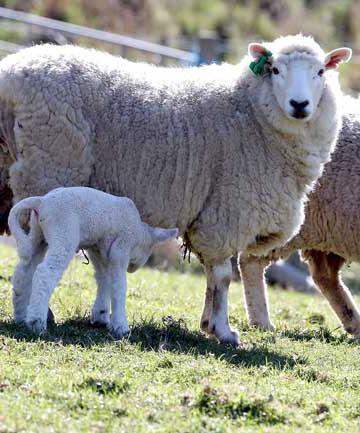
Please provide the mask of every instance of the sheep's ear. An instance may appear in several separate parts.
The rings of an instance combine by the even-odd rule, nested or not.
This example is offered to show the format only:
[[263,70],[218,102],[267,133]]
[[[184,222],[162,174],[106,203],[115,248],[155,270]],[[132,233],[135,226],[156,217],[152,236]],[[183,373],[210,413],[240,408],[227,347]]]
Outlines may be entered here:
[[151,233],[154,243],[158,243],[163,242],[167,240],[172,239],[177,237],[180,231],[176,228],[172,229],[165,229],[157,227],[156,228],[152,228]]
[[267,54],[268,53],[268,49],[263,45],[258,43],[250,43],[248,46],[248,54],[254,59],[258,59],[262,56]]
[[327,70],[332,69],[336,69],[342,61],[343,62],[348,62],[351,58],[352,54],[352,50],[349,48],[343,47],[334,50],[327,54],[324,62],[326,71]]

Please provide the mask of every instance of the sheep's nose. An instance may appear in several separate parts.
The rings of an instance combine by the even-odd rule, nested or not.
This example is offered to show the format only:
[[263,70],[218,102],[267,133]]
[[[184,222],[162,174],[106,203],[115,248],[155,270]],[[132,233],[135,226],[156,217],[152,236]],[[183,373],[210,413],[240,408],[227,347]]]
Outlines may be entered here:
[[291,106],[297,111],[303,111],[305,107],[309,104],[309,101],[307,100],[305,100],[301,102],[297,101],[293,99],[292,99],[289,101]]

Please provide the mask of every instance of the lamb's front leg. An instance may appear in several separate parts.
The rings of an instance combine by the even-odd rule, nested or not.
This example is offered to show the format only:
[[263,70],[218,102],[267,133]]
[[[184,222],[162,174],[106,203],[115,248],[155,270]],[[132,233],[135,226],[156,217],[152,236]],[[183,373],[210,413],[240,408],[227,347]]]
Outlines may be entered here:
[[111,264],[109,266],[111,301],[111,318],[109,328],[114,335],[118,338],[122,337],[128,334],[129,330],[126,314],[126,298],[127,284],[126,277],[127,265]]
[[232,272],[230,259],[226,259],[223,263],[215,265],[205,264],[205,269],[207,281],[207,288],[204,309],[201,320],[201,328],[210,335],[215,335],[221,343],[229,343],[235,346],[239,346],[239,338],[237,333],[230,328],[228,316],[228,291],[231,280]]
[[88,250],[90,258],[95,270],[95,277],[97,284],[97,293],[91,314],[91,323],[96,326],[109,326],[110,322],[111,287],[110,273],[108,269],[109,265],[107,260],[103,258],[100,252],[93,249]]

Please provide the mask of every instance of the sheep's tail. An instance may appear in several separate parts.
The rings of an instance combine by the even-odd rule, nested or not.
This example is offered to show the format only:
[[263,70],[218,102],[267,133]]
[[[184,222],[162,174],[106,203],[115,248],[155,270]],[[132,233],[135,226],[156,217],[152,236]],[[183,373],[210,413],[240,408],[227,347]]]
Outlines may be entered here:
[[8,221],[10,230],[16,241],[18,253],[19,257],[24,260],[29,260],[33,253],[35,245],[31,238],[31,231],[27,234],[23,228],[22,228],[20,220],[23,212],[39,208],[42,199],[39,195],[35,197],[31,197],[24,199],[19,202],[12,208],[10,212]]
[[10,156],[14,163],[17,159],[17,153],[15,131],[15,113],[19,100],[23,102],[24,96],[20,91],[23,81],[17,71],[16,65],[18,57],[14,54],[7,56],[0,61],[0,149]]
[[[10,155],[13,162],[17,161],[16,144],[14,131],[15,117],[12,105],[5,101],[2,97],[1,91],[0,93],[0,149],[4,152]],[[0,84],[0,90],[1,90],[1,82]],[[1,73],[0,75],[0,81],[1,79]]]

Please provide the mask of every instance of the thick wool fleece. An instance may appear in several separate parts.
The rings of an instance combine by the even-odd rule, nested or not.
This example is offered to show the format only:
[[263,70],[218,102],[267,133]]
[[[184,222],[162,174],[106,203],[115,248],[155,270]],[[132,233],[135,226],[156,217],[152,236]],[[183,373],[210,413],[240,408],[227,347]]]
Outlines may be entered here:
[[[270,75],[256,76],[248,69],[250,58],[246,57],[239,65],[214,65],[197,68],[172,69],[134,63],[100,52],[72,46],[45,46],[32,47],[9,56],[0,63],[0,98],[10,117],[6,123],[14,125],[13,133],[7,130],[6,141],[15,148],[16,162],[10,167],[10,183],[16,201],[26,196],[45,193],[57,186],[86,185],[133,199],[145,221],[153,225],[176,226],[185,234],[193,250],[207,263],[220,262],[234,253],[248,248],[252,253],[261,254],[281,245],[297,231],[302,220],[302,207],[306,192],[320,173],[322,164],[328,160],[340,123],[336,102],[337,82],[332,72],[327,73],[326,84],[317,110],[311,121],[304,123],[287,119],[280,108],[272,91]],[[323,59],[325,54],[312,39],[298,36],[278,40],[267,46],[275,55],[288,55],[289,59],[307,55]]]

